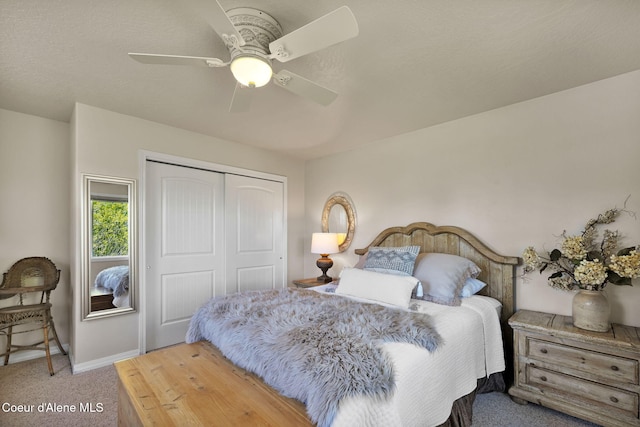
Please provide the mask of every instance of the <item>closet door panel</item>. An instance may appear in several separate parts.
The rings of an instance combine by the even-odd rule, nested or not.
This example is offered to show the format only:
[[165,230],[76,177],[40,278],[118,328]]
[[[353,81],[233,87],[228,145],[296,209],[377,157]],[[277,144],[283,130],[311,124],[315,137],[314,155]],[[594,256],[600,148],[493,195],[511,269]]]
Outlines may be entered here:
[[227,175],[225,182],[225,216],[227,243],[227,280],[226,293],[250,290],[279,289],[285,287],[284,274],[284,196],[283,183],[236,175]]
[[224,174],[152,162],[147,163],[146,228],[147,232],[146,245],[147,262],[146,287],[146,349],[150,350],[174,344],[183,341],[191,317],[197,308],[213,296],[223,294],[225,290],[224,279]]

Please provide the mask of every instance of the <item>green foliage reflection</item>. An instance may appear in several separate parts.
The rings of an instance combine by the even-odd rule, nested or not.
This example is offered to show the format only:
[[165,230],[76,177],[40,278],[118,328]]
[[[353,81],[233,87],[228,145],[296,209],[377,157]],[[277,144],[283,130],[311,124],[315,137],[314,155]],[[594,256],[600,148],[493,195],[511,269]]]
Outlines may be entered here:
[[92,200],[92,256],[96,257],[107,256],[124,256],[128,255],[128,202],[122,201]]

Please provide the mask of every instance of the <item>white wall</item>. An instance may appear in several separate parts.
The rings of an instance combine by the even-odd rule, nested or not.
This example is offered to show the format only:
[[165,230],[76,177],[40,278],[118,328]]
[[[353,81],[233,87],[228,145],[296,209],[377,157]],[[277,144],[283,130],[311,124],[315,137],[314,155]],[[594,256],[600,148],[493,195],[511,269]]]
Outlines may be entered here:
[[[327,196],[336,191],[345,191],[354,201],[358,219],[354,242],[346,253],[334,255],[335,266],[330,272],[336,276],[343,265],[352,265],[357,259],[352,250],[366,246],[383,228],[427,220],[437,225],[457,225],[469,230],[499,253],[518,257],[527,245],[550,249],[556,246],[561,232],[579,233],[589,219],[610,207],[621,207],[630,194],[627,209],[640,215],[640,70],[631,73],[540,98],[379,141],[349,152],[308,161],[305,182],[306,213],[305,278],[319,275],[314,256],[308,250],[311,232],[320,230],[322,208]],[[553,290],[537,272],[525,283],[519,278],[516,287],[516,307],[570,315],[572,294]],[[606,291],[611,304],[613,321],[640,326],[640,280],[634,280],[634,287],[611,287]],[[610,228],[622,231],[625,244],[640,244],[640,220],[628,215],[624,215]]]
[[[76,104],[72,125],[72,152],[74,215],[79,212],[81,174],[86,173],[140,179],[139,162],[139,150],[150,151],[268,173],[287,177],[288,193],[287,205],[288,233],[288,277],[299,277],[303,272],[304,186],[304,162],[278,154],[218,139],[82,104]],[[123,355],[139,349],[139,313],[128,314],[81,322],[80,300],[81,292],[76,288],[74,299],[74,315],[75,323],[74,342],[72,355],[74,366],[82,370],[102,363],[113,355]],[[80,260],[78,251],[74,251],[76,257],[72,261],[72,273],[77,279],[80,274]],[[80,229],[77,215],[72,221],[72,230]],[[72,246],[77,245],[77,236],[73,236]],[[74,280],[77,287],[80,280]]]
[[[65,344],[69,342],[69,328],[71,304],[69,280],[69,219],[70,205],[68,184],[69,180],[69,124],[1,109],[0,110],[0,272],[6,272],[18,259],[34,256],[43,256],[52,260],[61,271],[61,278],[57,288],[51,295],[52,313],[60,340]],[[41,331],[13,336],[13,342],[19,344],[30,344],[42,339]],[[11,356],[10,361],[17,361],[32,357],[41,357],[44,353],[35,351],[33,356],[28,352],[21,352]],[[0,306],[13,305],[18,301],[14,298],[0,301]],[[5,342],[3,337],[0,341],[0,348],[4,348]],[[51,351],[58,351],[54,343]]]
[[[0,271],[6,271],[15,261],[27,256],[47,256],[62,270],[60,284],[52,296],[53,314],[62,344],[70,344],[74,365],[86,369],[110,362],[113,355],[134,353],[138,351],[139,317],[137,313],[96,320],[81,322],[78,238],[80,203],[80,173],[109,175],[139,179],[139,149],[286,176],[288,189],[288,278],[295,278],[303,275],[304,209],[304,165],[302,161],[277,154],[84,105],[78,103],[70,124],[0,109]],[[11,358],[12,362],[43,355],[36,351],[15,353]],[[24,334],[14,338],[15,343],[35,342],[40,335]],[[8,300],[0,302],[0,306],[10,304]]]

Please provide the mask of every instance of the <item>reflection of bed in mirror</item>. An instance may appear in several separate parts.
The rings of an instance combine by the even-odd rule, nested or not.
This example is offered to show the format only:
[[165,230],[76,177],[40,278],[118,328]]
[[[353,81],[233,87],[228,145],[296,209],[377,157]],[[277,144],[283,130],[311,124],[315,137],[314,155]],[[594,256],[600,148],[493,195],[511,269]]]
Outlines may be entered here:
[[91,294],[91,301],[92,311],[102,310],[112,308],[126,307],[129,306],[129,265],[119,265],[103,269],[97,274]]

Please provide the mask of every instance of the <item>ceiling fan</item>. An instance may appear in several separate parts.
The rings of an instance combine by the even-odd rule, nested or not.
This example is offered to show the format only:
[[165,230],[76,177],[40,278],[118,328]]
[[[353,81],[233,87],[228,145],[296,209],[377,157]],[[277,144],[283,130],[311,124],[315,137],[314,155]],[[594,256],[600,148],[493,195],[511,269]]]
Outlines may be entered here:
[[254,88],[263,86],[272,81],[277,85],[295,94],[309,99],[326,106],[335,100],[337,93],[286,70],[272,73],[272,58],[282,62],[286,62],[357,36],[359,31],[357,22],[351,10],[345,5],[284,36],[281,26],[274,18],[262,11],[252,8],[236,8],[225,11],[217,0],[189,0],[193,4],[224,42],[230,53],[230,61],[217,58],[155,54],[129,53],[130,57],[141,63],[171,65],[192,65],[216,68],[229,66],[237,81],[229,112],[241,112],[248,111]]

